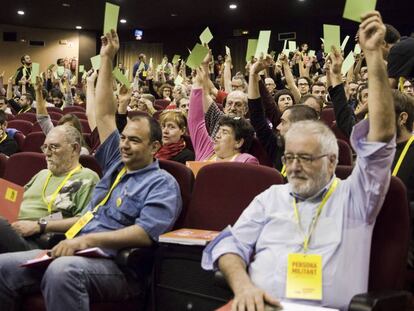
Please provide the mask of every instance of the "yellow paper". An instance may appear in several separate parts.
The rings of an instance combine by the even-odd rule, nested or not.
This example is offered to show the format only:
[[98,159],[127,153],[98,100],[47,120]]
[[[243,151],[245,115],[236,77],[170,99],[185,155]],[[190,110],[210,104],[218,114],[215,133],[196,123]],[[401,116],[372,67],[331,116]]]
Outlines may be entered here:
[[65,234],[66,238],[69,239],[73,239],[82,228],[86,226],[93,218],[94,216],[92,212],[90,211],[89,211],[83,215]]
[[17,198],[18,191],[16,191],[16,190],[9,187],[7,187],[5,195],[5,199],[12,202],[15,202]]
[[288,257],[286,291],[286,297],[294,299],[322,300],[322,256],[313,254],[289,254]]

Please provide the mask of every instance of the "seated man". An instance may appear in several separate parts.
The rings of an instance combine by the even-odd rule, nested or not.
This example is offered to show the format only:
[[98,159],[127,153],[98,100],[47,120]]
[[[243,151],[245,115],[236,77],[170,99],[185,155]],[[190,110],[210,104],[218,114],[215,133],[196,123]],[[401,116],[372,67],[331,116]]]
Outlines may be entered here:
[[17,152],[19,148],[17,143],[13,136],[8,133],[7,128],[7,120],[6,113],[2,110],[0,110],[0,153],[2,153],[8,156],[9,156]]
[[[385,28],[378,12],[370,12],[361,19],[359,42],[366,57],[369,73],[369,122],[365,120],[356,125],[351,139],[358,156],[355,168],[349,178],[342,181],[336,178],[334,174],[338,156],[338,148],[335,137],[328,127],[321,123],[313,121],[301,121],[293,124],[287,132],[284,158],[289,184],[275,185],[256,197],[243,213],[234,226],[221,233],[204,251],[202,264],[205,269],[219,268],[224,274],[235,295],[232,310],[263,310],[264,301],[277,306],[277,299],[288,299],[299,300],[303,304],[326,306],[347,310],[348,303],[354,295],[367,290],[371,239],[375,221],[388,189],[390,180],[390,169],[395,151],[395,115],[392,103],[392,97],[381,52],[381,45],[384,38]],[[308,286],[302,286],[297,267],[305,267],[321,277]]]
[[83,168],[79,163],[81,134],[72,126],[57,126],[49,132],[42,147],[45,154],[48,169],[42,170],[31,179],[25,186],[25,190],[19,213],[18,220],[10,225],[5,219],[0,218],[0,253],[22,251],[40,247],[35,242],[39,234],[47,231],[56,232],[64,232],[66,228],[76,222],[83,210],[89,202],[95,186],[99,179],[98,175],[93,171],[87,168]]
[[136,281],[132,285],[131,274],[126,276],[113,260],[104,258],[90,258],[72,255],[77,251],[92,247],[104,248],[107,253],[115,254],[118,249],[129,247],[148,247],[158,240],[158,236],[171,228],[178,216],[181,209],[180,189],[174,177],[159,168],[158,160],[154,160],[154,156],[160,145],[161,131],[159,124],[153,119],[148,117],[135,117],[128,122],[121,135],[116,129],[115,116],[116,107],[112,90],[112,62],[119,47],[119,41],[115,30],[102,37],[101,58],[101,65],[96,88],[96,123],[102,144],[95,155],[106,173],[96,187],[92,199],[80,221],[73,226],[66,232],[67,240],[61,242],[50,251],[54,259],[45,271],[34,271],[29,268],[21,268],[20,264],[39,255],[42,251],[37,250],[0,255],[0,310],[12,310],[19,300],[19,295],[41,288],[48,310],[89,310],[90,301],[111,300],[121,301],[138,292]]

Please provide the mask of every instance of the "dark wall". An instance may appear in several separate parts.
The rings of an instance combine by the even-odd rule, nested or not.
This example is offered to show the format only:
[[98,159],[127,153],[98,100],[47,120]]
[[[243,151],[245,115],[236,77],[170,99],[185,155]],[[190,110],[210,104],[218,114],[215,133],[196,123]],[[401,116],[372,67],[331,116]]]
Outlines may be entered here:
[[79,64],[81,64],[85,65],[85,69],[90,67],[90,58],[94,56],[98,53],[97,48],[97,35],[95,32],[89,31],[80,31],[79,36]]

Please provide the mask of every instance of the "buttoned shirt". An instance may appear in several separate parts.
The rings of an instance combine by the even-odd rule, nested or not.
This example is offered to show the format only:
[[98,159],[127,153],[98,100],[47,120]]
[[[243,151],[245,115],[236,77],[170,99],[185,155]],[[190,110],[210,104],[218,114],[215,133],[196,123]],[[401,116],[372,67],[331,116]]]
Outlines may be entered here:
[[[376,142],[367,142],[366,137],[369,128],[367,119],[356,125],[350,140],[358,156],[353,173],[345,180],[339,181],[338,185],[324,206],[310,240],[308,254],[317,254],[322,256],[323,283],[323,301],[294,300],[301,303],[332,307],[346,310],[353,295],[367,291],[371,240],[374,225],[388,189],[390,181],[390,169],[395,151],[395,138],[388,143]],[[334,176],[327,185],[312,197],[301,200],[294,195],[290,184],[272,186],[255,198],[242,214],[233,227],[228,227],[205,249],[202,260],[202,266],[206,269],[217,269],[217,259],[225,253],[236,253],[246,262],[252,282],[276,298],[290,301],[285,297],[288,254],[303,253],[304,237],[294,213],[293,200],[296,199],[302,226],[307,232],[325,193],[333,181]]]

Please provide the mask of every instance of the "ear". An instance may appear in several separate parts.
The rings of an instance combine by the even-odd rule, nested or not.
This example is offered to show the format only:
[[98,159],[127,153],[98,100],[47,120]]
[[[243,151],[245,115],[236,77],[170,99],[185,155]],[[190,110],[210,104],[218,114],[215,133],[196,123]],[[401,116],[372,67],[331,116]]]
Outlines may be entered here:
[[158,151],[161,147],[161,143],[159,141],[155,141],[151,143],[151,154],[154,156]]
[[238,150],[240,150],[244,143],[244,139],[242,138],[238,141],[236,141],[235,148]]
[[404,125],[405,125],[407,121],[408,115],[406,112],[401,112],[399,116],[399,124]]
[[186,127],[182,127],[184,128],[180,129],[181,136],[182,136],[186,133],[187,129]]

